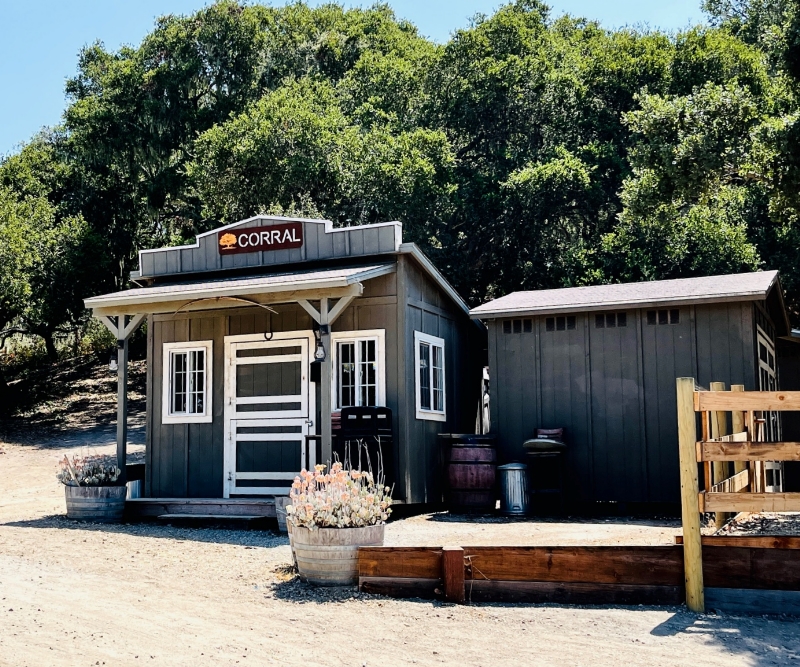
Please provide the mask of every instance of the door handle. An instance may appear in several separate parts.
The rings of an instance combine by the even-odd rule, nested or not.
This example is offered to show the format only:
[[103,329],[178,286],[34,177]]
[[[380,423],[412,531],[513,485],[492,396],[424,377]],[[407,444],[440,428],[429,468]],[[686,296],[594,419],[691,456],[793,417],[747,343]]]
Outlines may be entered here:
[[307,419],[305,423],[310,427],[312,427],[314,424],[313,420],[309,419]]

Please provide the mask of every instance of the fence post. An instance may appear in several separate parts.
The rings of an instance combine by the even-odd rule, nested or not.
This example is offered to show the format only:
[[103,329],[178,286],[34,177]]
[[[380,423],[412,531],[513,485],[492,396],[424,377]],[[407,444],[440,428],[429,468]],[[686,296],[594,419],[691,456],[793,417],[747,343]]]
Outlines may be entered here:
[[444,547],[442,555],[443,578],[445,599],[450,602],[461,603],[465,603],[465,570],[464,549],[460,547]]
[[694,378],[676,378],[677,396],[677,410],[681,489],[685,590],[687,607],[694,612],[705,612],[702,562],[702,554],[698,500],[699,488],[697,469],[696,438],[696,420],[694,408],[694,395],[695,383]]
[[[732,411],[732,433],[736,434],[745,431],[745,413],[740,411]],[[734,473],[739,473],[743,471],[747,468],[747,463],[738,461],[734,463]],[[731,385],[731,392],[742,392],[745,390],[744,385]]]

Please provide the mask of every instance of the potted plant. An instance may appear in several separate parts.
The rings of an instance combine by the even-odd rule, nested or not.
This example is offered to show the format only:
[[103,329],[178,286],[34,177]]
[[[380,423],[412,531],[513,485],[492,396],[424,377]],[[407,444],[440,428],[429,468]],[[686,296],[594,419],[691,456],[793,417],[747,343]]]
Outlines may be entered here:
[[127,489],[125,485],[118,483],[121,472],[116,463],[116,457],[109,455],[98,455],[80,456],[74,455],[71,460],[66,456],[61,460],[57,478],[64,486],[68,519],[72,519],[99,522],[117,522],[122,520]]
[[358,546],[379,546],[383,544],[385,523],[391,511],[391,489],[384,485],[382,474],[376,480],[370,472],[346,468],[337,462],[332,465],[329,473],[324,472],[326,466],[317,465],[313,471],[303,470],[293,483],[290,493],[291,504],[287,506],[287,520],[291,545],[301,579],[315,584],[339,586],[356,584],[358,577]]

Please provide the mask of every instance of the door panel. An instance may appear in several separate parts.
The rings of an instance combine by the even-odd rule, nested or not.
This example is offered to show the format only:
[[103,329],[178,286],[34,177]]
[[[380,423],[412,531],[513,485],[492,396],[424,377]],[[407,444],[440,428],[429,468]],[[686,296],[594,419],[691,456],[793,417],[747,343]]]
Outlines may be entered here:
[[303,469],[314,466],[314,452],[306,452],[305,438],[311,426],[309,415],[308,338],[293,338],[285,340],[230,342],[227,350],[226,403],[227,435],[225,469],[225,495],[287,495],[294,477]]

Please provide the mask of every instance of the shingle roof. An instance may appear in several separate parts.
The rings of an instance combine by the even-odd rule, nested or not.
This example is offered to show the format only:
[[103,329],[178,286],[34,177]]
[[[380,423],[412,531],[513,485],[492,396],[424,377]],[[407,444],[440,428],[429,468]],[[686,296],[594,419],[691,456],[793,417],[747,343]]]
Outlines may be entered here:
[[761,272],[668,280],[516,292],[483,304],[471,310],[470,315],[475,318],[489,318],[516,315],[528,315],[601,310],[626,307],[631,308],[665,305],[688,305],[692,304],[764,299],[777,280],[778,271]]

